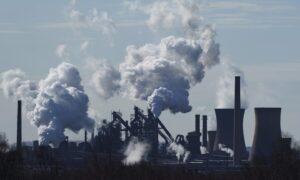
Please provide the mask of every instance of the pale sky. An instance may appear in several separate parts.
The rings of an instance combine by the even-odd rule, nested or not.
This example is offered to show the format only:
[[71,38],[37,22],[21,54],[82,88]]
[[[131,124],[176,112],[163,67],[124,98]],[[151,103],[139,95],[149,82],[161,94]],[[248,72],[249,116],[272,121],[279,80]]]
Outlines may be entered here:
[[[90,107],[99,113],[101,118],[111,119],[110,114],[112,110],[120,110],[126,120],[133,111],[133,106],[137,105],[146,111],[147,102],[129,100],[123,97],[114,97],[108,100],[104,100],[97,95],[89,85],[90,74],[85,64],[88,57],[94,57],[106,60],[116,66],[122,62],[126,54],[126,47],[130,45],[141,46],[147,43],[159,43],[161,38],[171,35],[182,36],[182,30],[176,27],[154,31],[147,26],[146,22],[149,17],[144,13],[130,11],[123,1],[117,0],[111,0],[69,1],[47,1],[29,0],[23,1],[11,0],[7,1],[1,0],[0,5],[0,72],[15,68],[19,68],[24,71],[29,79],[37,81],[48,74],[49,68],[55,67],[64,60],[73,64],[79,68],[83,81],[83,85],[90,99]],[[300,140],[299,121],[299,105],[300,99],[298,93],[300,89],[300,52],[299,48],[300,36],[300,2],[296,0],[278,0],[256,1],[249,0],[237,1],[206,0],[201,3],[201,14],[204,24],[209,24],[215,27],[217,34],[216,41],[220,44],[221,52],[221,61],[230,61],[244,71],[246,77],[249,106],[244,117],[244,133],[247,146],[251,145],[254,131],[254,107],[282,107],[281,125],[283,131],[291,134],[296,140]],[[194,113],[207,114],[212,113],[216,105],[216,97],[218,82],[222,72],[222,67],[218,65],[208,70],[202,82],[190,90],[190,103],[194,109],[190,112],[185,114],[179,113],[174,115],[167,111],[163,112],[160,118],[165,124],[174,136],[194,130]],[[14,143],[16,138],[16,102],[6,98],[0,93],[0,132],[5,132],[10,143]],[[68,12],[73,8],[85,15],[89,15],[96,9],[101,16],[105,12],[112,22],[103,28],[102,23],[86,26],[71,21]],[[37,130],[24,115],[23,128],[23,141],[31,141],[37,139]],[[83,139],[83,135],[66,132],[74,140]],[[146,0],[144,4],[150,4],[155,1]]]

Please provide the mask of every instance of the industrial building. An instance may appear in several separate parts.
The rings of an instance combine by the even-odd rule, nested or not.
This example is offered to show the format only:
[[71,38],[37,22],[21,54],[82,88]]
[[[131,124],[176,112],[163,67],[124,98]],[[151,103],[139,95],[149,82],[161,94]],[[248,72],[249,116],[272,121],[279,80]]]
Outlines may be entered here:
[[[180,145],[190,152],[189,160],[186,162],[187,166],[206,166],[211,165],[215,167],[219,165],[224,166],[239,166],[242,164],[254,162],[258,159],[268,159],[276,148],[284,143],[284,147],[289,148],[291,141],[289,138],[282,138],[281,134],[280,119],[281,108],[255,108],[255,132],[251,152],[247,151],[244,138],[243,125],[243,120],[245,109],[241,109],[240,104],[240,78],[236,76],[235,83],[235,106],[231,109],[215,109],[217,126],[216,131],[207,131],[207,122],[208,119],[206,115],[202,115],[202,120],[199,114],[195,114],[195,129],[187,134],[186,136],[182,135],[173,136],[159,118],[155,117],[149,108],[146,112],[135,106],[133,110],[133,114],[127,119],[123,117],[121,112],[112,111],[112,121],[104,121],[102,127],[98,129],[96,133],[92,132],[89,139],[88,134],[85,130],[84,142],[69,142],[68,137],[56,148],[52,148],[49,146],[39,146],[37,141],[33,141],[33,147],[22,147],[22,136],[21,109],[22,103],[18,100],[17,133],[17,151],[20,155],[20,160],[27,162],[43,163],[48,162],[48,164],[60,162],[62,165],[79,167],[85,164],[88,158],[93,157],[96,159],[106,158],[107,159],[117,159],[122,160],[124,157],[122,151],[128,144],[133,136],[140,141],[149,144],[151,148],[149,153],[148,161],[152,163],[165,164],[175,164],[179,162],[175,155],[167,152],[166,147],[173,143]],[[202,122],[202,132],[199,130]],[[202,153],[201,148],[207,150]],[[232,155],[229,151],[233,151]]]

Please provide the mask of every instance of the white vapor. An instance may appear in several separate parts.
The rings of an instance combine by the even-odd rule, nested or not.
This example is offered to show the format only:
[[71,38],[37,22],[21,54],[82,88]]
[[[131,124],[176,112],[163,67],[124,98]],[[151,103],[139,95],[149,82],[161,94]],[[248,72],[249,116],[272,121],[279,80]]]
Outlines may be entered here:
[[86,49],[87,49],[89,45],[89,41],[84,41],[81,45],[80,47],[81,51],[86,51]]
[[[188,96],[190,88],[200,82],[203,78],[206,70],[212,66],[219,63],[219,44],[214,42],[215,31],[210,27],[206,26],[201,31],[201,36],[192,39],[186,38],[178,38],[171,36],[164,38],[157,44],[147,44],[138,48],[134,46],[128,46],[125,61],[119,65],[119,70],[109,70],[113,72],[115,79],[111,79],[113,76],[106,76],[103,72],[107,71],[107,67],[113,68],[111,65],[103,65],[94,72],[92,79],[98,81],[98,84],[93,83],[96,90],[102,96],[109,98],[108,94],[114,95],[112,92],[120,90],[121,95],[134,99],[138,99],[146,101],[157,118],[163,110],[168,109],[173,113],[181,112],[185,113],[190,111],[192,108],[189,104]],[[120,89],[114,87],[110,89],[110,83],[108,83],[108,87],[102,86],[108,82],[119,82]],[[107,91],[110,93],[102,93]],[[115,73],[118,72],[119,76]]]
[[97,9],[92,9],[89,13],[85,14],[81,12],[75,8],[76,4],[76,1],[71,1],[67,12],[67,16],[69,19],[74,29],[90,29],[101,32],[102,34],[107,35],[115,32],[116,28],[116,26],[114,22],[109,16],[107,12],[103,12],[99,13]]
[[202,3],[200,0],[166,0],[156,1],[151,4],[143,4],[139,1],[126,1],[124,5],[127,5],[130,10],[134,11],[138,11],[143,13],[149,16],[149,19],[147,20],[147,24],[152,30],[156,30],[160,27],[166,28],[170,28],[177,24],[183,25],[187,30],[193,29],[199,27],[202,20],[200,13],[200,7]]
[[71,64],[63,62],[58,67],[50,69],[48,76],[44,79],[40,80],[38,84],[24,79],[24,74],[19,70],[11,70],[1,73],[1,88],[5,95],[25,101],[27,117],[27,119],[30,119],[32,124],[38,128],[38,132],[40,144],[52,144],[56,147],[65,137],[64,132],[66,128],[76,133],[83,128],[89,130],[91,130],[94,126],[94,120],[88,116],[88,104],[89,100],[87,95],[84,92],[83,86],[81,84],[81,78],[79,72],[76,67]]
[[67,51],[67,46],[65,44],[62,44],[58,45],[55,52],[58,58],[60,58],[60,59],[65,61],[69,60],[69,53]]
[[224,152],[230,156],[231,157],[233,157],[234,153],[234,151],[232,149],[228,148],[223,144],[219,144],[218,146],[220,150]]
[[203,146],[200,146],[200,150],[201,154],[208,154],[207,148]]
[[127,157],[123,160],[123,164],[128,165],[132,165],[137,164],[144,160],[147,160],[147,156],[150,149],[150,145],[144,142],[140,142],[137,137],[132,137],[130,141],[124,152],[124,155]]
[[241,108],[247,108],[248,106],[248,100],[247,96],[246,83],[245,76],[242,70],[235,66],[229,63],[225,63],[221,65],[223,66],[224,72],[220,78],[218,86],[217,97],[217,108],[234,108],[234,101],[235,81],[235,76],[240,76],[240,80],[241,98]]
[[190,152],[185,149],[181,144],[178,144],[174,142],[172,143],[167,147],[167,151],[170,153],[175,153],[176,156],[179,162],[182,161],[182,162],[186,162],[186,161],[188,158],[190,154]]

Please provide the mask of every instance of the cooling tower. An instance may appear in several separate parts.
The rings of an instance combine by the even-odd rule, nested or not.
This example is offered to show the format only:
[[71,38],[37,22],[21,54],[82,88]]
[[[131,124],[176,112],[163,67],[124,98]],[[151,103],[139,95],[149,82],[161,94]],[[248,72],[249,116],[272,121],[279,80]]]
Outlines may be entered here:
[[207,149],[209,153],[212,153],[213,151],[216,134],[216,131],[208,131],[208,142]]
[[18,100],[18,104],[17,117],[17,149],[18,153],[21,153],[22,151],[22,101],[20,100]]
[[[219,149],[219,144],[223,144],[227,147],[231,149],[233,149],[233,145],[234,125],[234,109],[215,109],[217,124],[217,129],[214,146],[213,151],[218,151]],[[241,147],[240,150],[242,155],[245,156],[246,152],[245,142],[243,132],[243,118],[245,110],[244,109],[240,109],[239,117],[238,119],[242,122],[238,123],[240,127],[235,127],[240,129],[241,131],[240,135],[237,138],[237,143],[239,143]]]
[[267,159],[270,157],[275,146],[279,145],[281,140],[281,128],[280,124],[281,108],[255,108],[255,132],[249,160],[253,162],[258,159]]
[[202,128],[202,146],[206,147],[207,145],[207,115],[203,115],[202,120],[203,121]]

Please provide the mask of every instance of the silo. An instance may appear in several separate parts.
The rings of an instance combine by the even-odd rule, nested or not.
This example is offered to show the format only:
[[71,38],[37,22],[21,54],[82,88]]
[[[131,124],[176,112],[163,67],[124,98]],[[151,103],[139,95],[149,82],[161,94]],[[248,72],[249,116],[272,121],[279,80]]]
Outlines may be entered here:
[[[217,129],[214,146],[213,151],[218,151],[219,149],[219,145],[222,144],[229,148],[233,150],[233,145],[234,125],[234,109],[215,109],[217,124]],[[247,153],[245,143],[243,131],[243,118],[245,110],[246,109],[240,109],[240,113],[238,113],[239,117],[238,119],[242,122],[238,123],[239,127],[235,127],[241,129],[240,134],[237,138],[237,143],[239,143],[241,148],[240,149],[240,150],[243,157]]]
[[281,140],[281,128],[280,124],[281,108],[268,108],[265,107],[261,108],[255,108],[255,131],[251,152],[249,159],[252,162],[258,159],[268,159],[271,155],[275,147],[279,145]]

